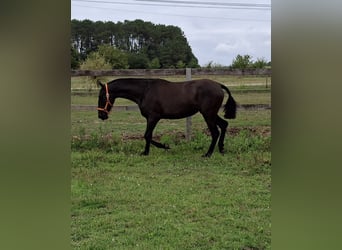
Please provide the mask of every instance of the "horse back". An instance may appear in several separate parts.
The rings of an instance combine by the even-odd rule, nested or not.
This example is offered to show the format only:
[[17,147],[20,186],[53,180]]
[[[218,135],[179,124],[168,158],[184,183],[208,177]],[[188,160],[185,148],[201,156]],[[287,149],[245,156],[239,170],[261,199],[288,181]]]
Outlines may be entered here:
[[196,80],[174,83],[163,80],[159,81],[156,80],[150,83],[144,97],[144,100],[141,107],[143,115],[150,113],[160,114],[160,118],[177,119],[192,115],[199,111],[202,112],[208,112],[205,110],[210,110],[217,112],[223,101],[223,93],[221,87],[217,82],[210,80]]

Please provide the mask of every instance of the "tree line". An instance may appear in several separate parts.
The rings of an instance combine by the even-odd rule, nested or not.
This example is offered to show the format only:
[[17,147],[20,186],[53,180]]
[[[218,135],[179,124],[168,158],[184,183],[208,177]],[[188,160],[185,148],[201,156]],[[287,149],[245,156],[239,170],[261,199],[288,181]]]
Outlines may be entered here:
[[[98,21],[94,22],[90,20],[79,20],[73,19],[71,22],[71,69],[79,69],[77,68],[85,69],[144,69],[148,68],[152,69],[165,68],[199,68],[198,60],[192,52],[191,48],[182,30],[177,26],[156,25],[150,22],[140,20],[119,22],[115,23]],[[220,65],[211,61],[202,67],[207,68],[237,68],[241,69],[250,68],[260,68],[271,67],[271,62],[267,62],[264,58],[258,58],[255,62],[250,55],[237,55],[229,66]]]
[[198,60],[192,52],[192,50],[183,32],[179,27],[168,25],[169,26],[158,24],[158,25],[140,20],[119,22],[118,23],[86,20],[79,20],[73,19],[71,22],[71,68],[76,69],[83,65],[84,68],[90,68],[94,69],[99,68],[107,69],[124,68],[181,68],[188,67],[195,68],[199,67]]
[[211,61],[205,65],[204,64],[204,68],[222,68],[241,69],[245,69],[252,68],[250,69],[265,68],[271,68],[271,61],[267,62],[265,58],[258,58],[254,61],[252,58],[252,56],[247,54],[243,55],[238,54],[233,60],[231,64],[232,65],[226,66],[215,63]]

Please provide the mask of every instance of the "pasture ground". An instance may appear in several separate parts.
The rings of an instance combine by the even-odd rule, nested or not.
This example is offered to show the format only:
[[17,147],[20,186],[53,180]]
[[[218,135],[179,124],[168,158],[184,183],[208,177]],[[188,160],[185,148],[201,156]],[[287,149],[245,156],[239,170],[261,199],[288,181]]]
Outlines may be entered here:
[[[71,243],[73,249],[270,249],[271,239],[271,210],[270,206],[271,190],[270,110],[240,110],[236,120],[229,120],[230,127],[225,141],[227,153],[221,156],[216,149],[212,157],[208,159],[200,157],[208,148],[210,141],[203,118],[199,115],[193,116],[193,138],[190,143],[184,140],[185,120],[163,120],[158,124],[154,134],[157,139],[170,145],[170,151],[151,147],[150,155],[146,157],[140,156],[144,146],[143,134],[145,129],[145,120],[137,111],[111,112],[110,119],[104,122],[97,119],[97,111],[93,111],[71,111],[71,147],[72,175],[71,192],[72,196]],[[243,99],[249,103],[270,101],[270,93],[246,94],[243,98],[239,98],[233,93],[239,103]],[[72,103],[77,105],[81,101],[88,102],[80,97],[73,98]]]

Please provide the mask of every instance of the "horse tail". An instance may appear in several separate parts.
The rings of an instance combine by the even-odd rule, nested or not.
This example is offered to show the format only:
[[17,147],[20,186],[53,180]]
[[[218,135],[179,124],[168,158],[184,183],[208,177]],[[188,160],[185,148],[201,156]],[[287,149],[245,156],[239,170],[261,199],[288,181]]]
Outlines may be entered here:
[[224,106],[224,118],[231,119],[235,119],[236,117],[236,103],[229,90],[227,87],[221,84],[220,84],[222,89],[223,89],[227,92],[229,96],[225,105]]

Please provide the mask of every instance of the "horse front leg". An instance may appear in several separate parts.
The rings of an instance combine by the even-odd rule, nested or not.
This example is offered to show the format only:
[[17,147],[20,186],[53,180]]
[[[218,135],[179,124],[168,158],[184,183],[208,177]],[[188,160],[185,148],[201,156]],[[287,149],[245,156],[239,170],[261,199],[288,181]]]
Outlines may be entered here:
[[148,155],[150,150],[150,146],[152,141],[152,137],[153,131],[159,120],[160,119],[154,118],[147,118],[147,126],[144,137],[146,142],[144,152],[143,150],[142,155]]
[[151,143],[151,144],[159,148],[168,149],[170,149],[169,145],[160,143],[156,141],[155,142],[152,138]]

